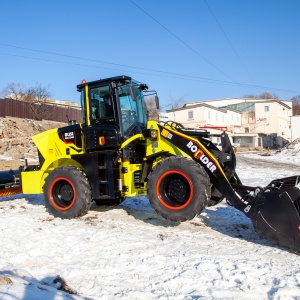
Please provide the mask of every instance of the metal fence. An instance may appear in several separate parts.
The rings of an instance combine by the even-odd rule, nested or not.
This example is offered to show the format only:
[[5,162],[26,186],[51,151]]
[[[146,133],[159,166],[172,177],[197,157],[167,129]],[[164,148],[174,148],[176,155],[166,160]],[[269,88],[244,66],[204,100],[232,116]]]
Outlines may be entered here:
[[[19,118],[34,119],[29,103],[23,101],[11,99],[0,99],[0,117],[7,117],[7,116]],[[81,122],[81,107],[72,107],[64,105],[54,104],[47,104],[47,106],[51,107],[51,113],[47,116],[43,116],[43,119],[67,123],[67,119],[66,115],[68,115],[71,120],[76,120],[77,124]]]

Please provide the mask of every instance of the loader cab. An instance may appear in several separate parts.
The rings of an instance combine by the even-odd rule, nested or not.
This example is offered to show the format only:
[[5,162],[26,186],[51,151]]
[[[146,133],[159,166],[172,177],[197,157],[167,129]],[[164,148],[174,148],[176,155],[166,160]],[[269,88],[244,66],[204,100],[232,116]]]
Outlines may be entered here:
[[138,133],[141,133],[146,126],[147,122],[147,111],[144,99],[143,91],[147,89],[146,85],[136,82],[127,76],[120,76],[91,82],[84,82],[76,87],[81,94],[82,118],[82,127],[85,149],[88,152],[106,150],[113,150],[118,149],[125,140]]

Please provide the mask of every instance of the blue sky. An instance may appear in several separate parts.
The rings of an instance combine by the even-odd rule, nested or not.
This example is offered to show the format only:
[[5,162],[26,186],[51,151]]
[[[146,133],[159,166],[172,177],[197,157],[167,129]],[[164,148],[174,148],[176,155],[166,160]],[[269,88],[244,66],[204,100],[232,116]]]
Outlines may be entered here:
[[282,99],[287,99],[300,94],[299,72],[300,68],[300,0],[279,1],[275,0],[187,0],[183,1],[173,0],[91,0],[87,1],[69,0],[36,1],[32,0],[2,0],[1,4],[0,17],[2,27],[0,39],[0,91],[10,82],[19,82],[28,86],[38,82],[44,85],[49,85],[54,99],[73,101],[79,103],[79,94],[75,89],[81,79],[92,80],[120,75],[129,75],[137,80],[148,84],[149,88],[158,91],[162,107],[170,104],[170,99],[178,99],[182,97],[185,102],[238,97],[250,94],[259,94],[265,91],[276,94]]

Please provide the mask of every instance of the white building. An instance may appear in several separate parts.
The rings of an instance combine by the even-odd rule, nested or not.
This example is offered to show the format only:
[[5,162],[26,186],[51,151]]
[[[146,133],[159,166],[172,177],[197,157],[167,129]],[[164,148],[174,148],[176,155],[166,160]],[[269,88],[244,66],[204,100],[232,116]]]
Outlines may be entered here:
[[293,141],[298,138],[300,138],[300,115],[295,115],[297,116],[292,116],[291,119],[291,141]]
[[163,112],[159,112],[159,121],[164,122],[168,121],[168,114]]
[[[234,99],[213,100],[186,104],[181,108],[166,111],[168,114],[168,119],[181,123],[186,127],[195,128],[209,128],[209,131],[213,133],[220,132],[217,128],[228,132],[234,144],[247,147],[254,147],[258,146],[269,147],[274,147],[283,146],[287,141],[291,139],[290,120],[292,113],[292,100],[282,100],[273,99],[269,100],[263,99],[254,99],[232,98]],[[219,141],[212,138],[214,143]]]

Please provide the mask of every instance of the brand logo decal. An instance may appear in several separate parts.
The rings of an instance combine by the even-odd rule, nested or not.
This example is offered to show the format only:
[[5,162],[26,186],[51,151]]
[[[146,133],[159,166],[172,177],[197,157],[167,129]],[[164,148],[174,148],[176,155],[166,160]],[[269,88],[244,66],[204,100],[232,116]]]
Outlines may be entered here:
[[163,129],[161,133],[162,136],[171,140],[173,136],[173,134],[172,134],[168,131],[165,129]]
[[70,140],[74,139],[74,132],[67,132],[65,133],[64,134],[64,139],[66,140]]
[[204,154],[203,153],[198,147],[199,146],[194,145],[192,141],[188,141],[190,142],[186,145],[194,154],[194,156],[197,160],[198,158],[204,165],[205,163],[206,168],[208,168],[212,173],[217,169],[214,163]]

